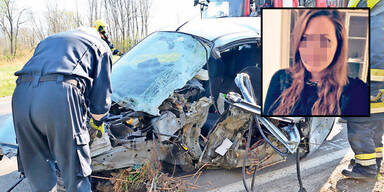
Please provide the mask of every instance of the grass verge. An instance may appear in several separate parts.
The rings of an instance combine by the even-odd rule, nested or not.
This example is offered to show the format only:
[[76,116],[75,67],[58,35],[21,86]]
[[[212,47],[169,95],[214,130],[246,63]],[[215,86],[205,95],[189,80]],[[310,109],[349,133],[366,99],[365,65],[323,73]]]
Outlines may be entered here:
[[11,64],[7,64],[3,65],[0,65],[0,97],[8,96],[12,95],[16,85],[16,82],[15,82],[17,78],[14,74],[17,70],[22,69],[20,68],[24,65],[20,64],[16,64],[10,65]]
[[11,96],[16,86],[16,81],[17,77],[13,74],[17,71],[22,68],[25,63],[29,60],[33,53],[32,50],[26,49],[25,50],[19,51],[21,55],[18,55],[14,58],[9,58],[3,55],[0,56],[0,97]]

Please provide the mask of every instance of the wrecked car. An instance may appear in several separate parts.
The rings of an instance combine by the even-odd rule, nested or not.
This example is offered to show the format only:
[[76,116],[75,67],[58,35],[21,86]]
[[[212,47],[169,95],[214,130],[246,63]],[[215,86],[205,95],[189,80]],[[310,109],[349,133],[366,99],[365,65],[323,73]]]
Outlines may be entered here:
[[[315,151],[326,138],[334,123],[334,118],[320,117],[315,118],[303,117],[276,117],[272,118],[260,116],[261,93],[261,52],[260,17],[246,17],[232,18],[231,17],[190,21],[174,30],[154,32],[147,37],[120,58],[113,66],[111,80],[113,92],[110,114],[104,118],[107,133],[100,138],[90,129],[92,140],[90,144],[92,160],[92,169],[95,174],[141,165],[144,160],[158,160],[166,164],[176,166],[183,171],[189,172],[202,167],[211,168],[234,168],[246,166],[256,166],[260,169],[284,161],[289,153],[299,151],[302,157]],[[0,142],[1,149],[7,145]]]
[[[333,125],[335,118],[268,118],[260,117],[261,89],[261,61],[260,18],[251,17],[196,20],[189,22],[172,31],[161,31],[151,34],[128,52],[114,64],[111,78],[113,91],[112,98],[113,103],[107,121],[109,133],[103,138],[96,138],[91,144],[93,172],[125,168],[141,164],[144,159],[152,159],[155,152],[158,160],[178,167],[184,171],[191,171],[203,166],[214,168],[234,168],[243,166],[243,157],[247,154],[246,166],[257,165],[263,167],[284,161],[288,152],[294,153],[299,146],[303,155],[315,151],[325,139]],[[264,133],[255,132],[252,134],[248,154],[246,150],[247,132],[255,119],[255,115],[259,116],[258,121]],[[246,99],[248,90],[254,91],[252,99]],[[249,82],[240,86],[242,81]]]

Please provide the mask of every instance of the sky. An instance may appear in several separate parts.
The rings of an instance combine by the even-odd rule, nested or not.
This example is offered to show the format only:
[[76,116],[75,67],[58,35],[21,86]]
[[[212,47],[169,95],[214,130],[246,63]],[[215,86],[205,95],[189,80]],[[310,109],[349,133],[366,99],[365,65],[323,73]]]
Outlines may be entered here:
[[180,25],[191,19],[200,18],[200,11],[199,7],[193,7],[193,0],[152,0],[151,14],[150,25],[149,30],[151,31],[158,30],[165,27],[175,25]]
[[[200,17],[199,7],[193,7],[193,0],[151,0],[149,27],[149,33],[158,30],[162,29],[167,27],[180,25],[189,20]],[[29,9],[33,11],[33,13],[42,16],[46,8],[47,0],[15,0],[18,4],[18,5]],[[75,10],[77,4],[79,10],[88,10],[88,0],[56,0],[56,1],[60,7],[70,11]]]

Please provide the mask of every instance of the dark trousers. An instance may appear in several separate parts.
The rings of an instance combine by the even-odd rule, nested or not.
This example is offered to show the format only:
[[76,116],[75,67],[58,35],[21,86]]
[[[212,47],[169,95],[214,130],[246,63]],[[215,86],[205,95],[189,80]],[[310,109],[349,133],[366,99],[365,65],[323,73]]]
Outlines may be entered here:
[[20,158],[26,176],[29,180],[33,191],[47,191],[54,190],[57,183],[55,161],[63,178],[65,187],[67,191],[91,191],[91,186],[88,177],[91,173],[90,161],[89,134],[86,125],[86,113],[84,105],[84,99],[79,89],[68,83],[60,81],[48,81],[35,84],[31,82],[26,82],[18,83],[13,95],[12,102],[13,116],[17,141],[19,146]]
[[[347,120],[348,136],[348,140],[355,155],[368,154],[376,154],[376,148],[383,147],[382,138],[384,130],[384,120],[379,119],[372,117],[358,117],[354,118],[346,118]],[[375,159],[376,157],[371,158]]]

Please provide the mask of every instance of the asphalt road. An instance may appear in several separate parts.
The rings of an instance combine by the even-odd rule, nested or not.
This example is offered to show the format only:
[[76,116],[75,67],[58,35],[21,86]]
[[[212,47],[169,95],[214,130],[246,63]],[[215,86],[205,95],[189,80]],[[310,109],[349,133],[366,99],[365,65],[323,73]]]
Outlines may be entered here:
[[[327,191],[321,189],[326,189],[330,182],[329,179],[338,166],[340,166],[341,161],[347,157],[351,156],[352,152],[347,141],[346,130],[346,125],[342,123],[336,123],[330,135],[323,145],[312,156],[308,157],[301,161],[301,166],[303,182],[304,186],[308,192]],[[261,170],[257,172],[256,181],[256,191],[271,192],[281,191],[288,192],[295,192],[299,189],[296,175],[295,158],[289,155],[287,161]],[[234,169],[230,170],[203,170],[203,173],[197,178],[191,178],[200,188],[193,191],[231,192],[238,191],[245,191],[241,178],[241,169]],[[16,183],[18,178],[16,158],[4,158],[0,163],[0,190],[6,189]],[[0,121],[11,114],[11,106],[10,98],[4,99],[0,99]],[[13,192],[27,192],[31,191],[28,184],[28,180],[26,178]],[[247,178],[247,183],[251,184],[251,178]]]

